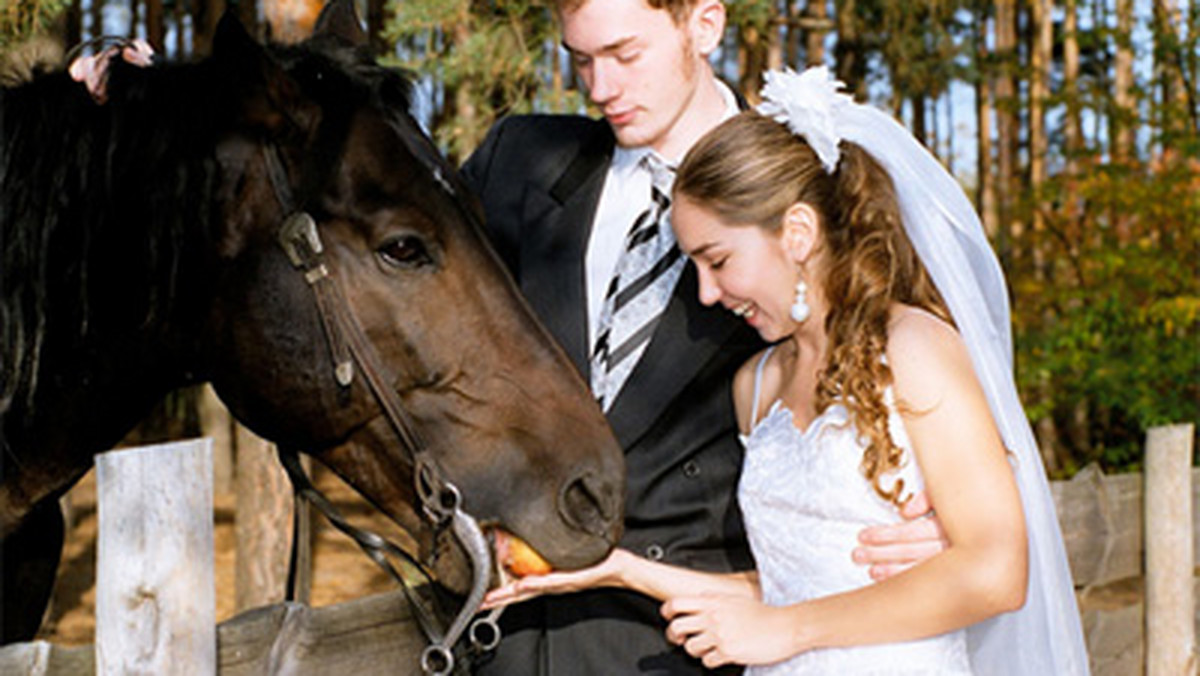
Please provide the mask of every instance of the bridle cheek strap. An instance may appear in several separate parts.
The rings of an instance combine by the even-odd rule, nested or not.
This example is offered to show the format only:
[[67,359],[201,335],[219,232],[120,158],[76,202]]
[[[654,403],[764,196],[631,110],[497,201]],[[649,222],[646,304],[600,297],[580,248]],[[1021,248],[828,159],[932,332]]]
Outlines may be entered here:
[[[419,603],[404,577],[393,570],[383,554],[401,552],[410,562],[413,558],[378,535],[352,527],[310,483],[297,462],[283,462],[299,494],[309,499],[337,527],[351,537],[402,586],[430,643],[422,654],[421,663],[424,673],[439,676],[451,673],[454,666],[453,647],[469,628],[471,642],[477,650],[491,650],[499,641],[500,633],[496,622],[500,608],[469,624],[481,605],[495,567],[488,542],[476,520],[461,508],[462,497],[457,487],[447,481],[392,387],[387,371],[335,279],[323,261],[324,250],[312,215],[296,208],[282,162],[273,143],[263,145],[268,174],[281,206],[288,215],[278,231],[278,242],[313,291],[332,360],[336,382],[344,389],[352,384],[356,364],[407,454],[398,458],[389,454],[388,460],[400,459],[413,477],[415,493],[427,518],[438,532],[449,527],[472,563],[472,586],[458,614],[444,633],[437,630],[431,613]],[[424,566],[417,564],[416,569],[431,580]]]
[[348,387],[353,380],[354,370],[352,357],[341,333],[332,322],[336,305],[332,297],[337,291],[329,276],[328,268],[319,260],[324,250],[316,230],[316,225],[309,213],[301,211],[294,213],[285,220],[278,233],[278,240],[294,266],[302,270],[306,281],[314,291],[323,328],[330,350],[332,362],[335,366],[335,378],[340,387]]

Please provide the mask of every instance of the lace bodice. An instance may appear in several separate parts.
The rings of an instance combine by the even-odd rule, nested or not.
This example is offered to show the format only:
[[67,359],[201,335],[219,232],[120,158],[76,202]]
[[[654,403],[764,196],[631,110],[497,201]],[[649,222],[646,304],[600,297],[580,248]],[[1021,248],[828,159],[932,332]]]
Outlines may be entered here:
[[[755,558],[766,604],[785,605],[855,589],[872,583],[865,568],[850,560],[860,529],[869,525],[895,523],[901,520],[896,507],[878,495],[859,468],[865,446],[859,439],[848,410],[840,404],[830,405],[803,432],[794,425],[792,413],[777,400],[749,434],[741,437],[746,450],[738,496],[751,548]],[[749,668],[747,674],[769,675],[816,674],[970,674],[964,632],[960,631],[928,639],[903,643],[811,651],[777,665]],[[895,442],[905,453],[902,468],[881,483],[889,489],[901,478],[907,495],[924,486],[903,423],[894,406],[890,388],[884,395],[890,408],[889,429]]]

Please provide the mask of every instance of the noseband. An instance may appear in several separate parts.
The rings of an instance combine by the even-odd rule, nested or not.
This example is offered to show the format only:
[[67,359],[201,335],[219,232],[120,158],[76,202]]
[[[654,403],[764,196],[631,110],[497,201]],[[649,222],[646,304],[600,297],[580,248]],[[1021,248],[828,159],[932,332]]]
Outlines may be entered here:
[[472,623],[471,618],[478,612],[490,581],[494,565],[489,544],[476,520],[462,509],[462,497],[457,487],[446,478],[390,384],[389,373],[367,336],[340,287],[323,261],[324,249],[313,217],[295,203],[289,179],[275,144],[265,143],[262,147],[268,173],[276,198],[287,216],[276,235],[294,267],[300,271],[313,292],[331,355],[335,378],[340,388],[349,388],[358,369],[406,452],[402,459],[411,473],[424,518],[433,528],[435,539],[449,528],[469,558],[472,568],[472,586],[462,606],[447,629],[440,629],[434,613],[420,598],[411,581],[393,568],[386,555],[391,554],[410,564],[425,580],[433,581],[429,568],[412,555],[377,534],[352,526],[340,515],[327,498],[316,489],[301,468],[295,451],[281,451],[280,456],[298,495],[310,501],[339,529],[348,535],[401,586],[429,643],[420,659],[423,672],[431,676],[449,675],[455,666],[453,648],[468,628],[470,641],[476,651],[492,650],[499,642],[500,632],[498,625],[499,607]]

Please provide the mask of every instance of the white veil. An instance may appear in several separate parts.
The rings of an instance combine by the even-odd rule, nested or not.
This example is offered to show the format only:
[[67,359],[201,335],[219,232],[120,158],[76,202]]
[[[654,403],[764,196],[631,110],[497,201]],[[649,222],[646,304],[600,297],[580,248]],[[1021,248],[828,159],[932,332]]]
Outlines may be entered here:
[[917,140],[891,116],[872,107],[854,103],[823,65],[798,73],[787,71],[768,73],[759,112],[785,124],[812,146],[828,170],[837,165],[837,140],[851,141],[866,150],[889,174],[894,184],[905,230],[955,320],[1010,456],[1022,499],[1029,540],[1029,584],[1024,607],[968,628],[972,666],[976,674],[1050,674],[1064,676],[1090,673],[1072,581],[1054,505],[1038,448],[1015,388],[1007,290],[1003,273],[971,203],[955,180]]

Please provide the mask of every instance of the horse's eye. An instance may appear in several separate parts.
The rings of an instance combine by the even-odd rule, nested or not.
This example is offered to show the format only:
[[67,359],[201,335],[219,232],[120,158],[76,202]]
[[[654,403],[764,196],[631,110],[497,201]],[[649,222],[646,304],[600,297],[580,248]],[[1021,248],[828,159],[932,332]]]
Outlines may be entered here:
[[414,267],[430,262],[430,257],[423,241],[418,237],[411,235],[404,235],[388,241],[378,249],[378,253],[388,264],[399,267]]

